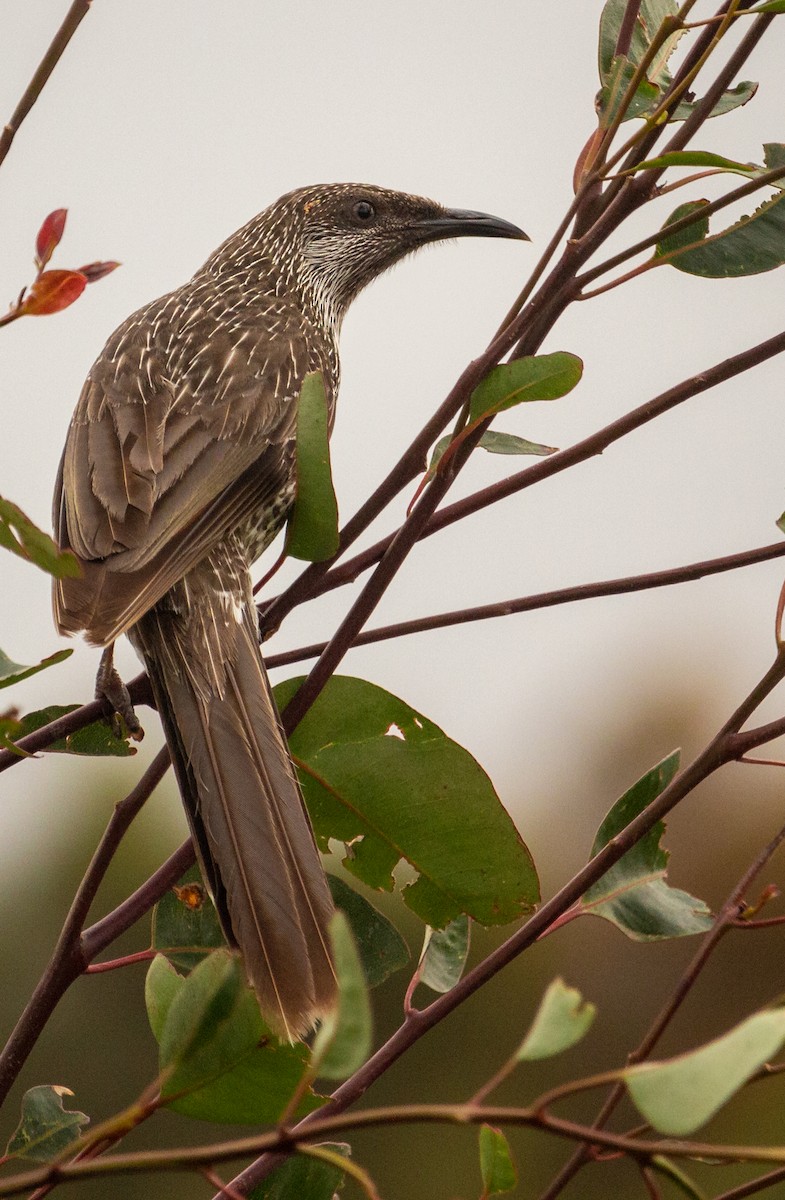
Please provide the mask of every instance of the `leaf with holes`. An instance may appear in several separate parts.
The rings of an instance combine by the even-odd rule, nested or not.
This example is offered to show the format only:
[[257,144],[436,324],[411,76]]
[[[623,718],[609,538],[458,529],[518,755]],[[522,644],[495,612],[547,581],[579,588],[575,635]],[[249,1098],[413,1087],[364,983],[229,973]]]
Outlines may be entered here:
[[[332,678],[290,738],[290,749],[295,758],[316,834],[324,849],[331,837],[347,843],[346,868],[371,887],[393,889],[393,870],[401,859],[413,867],[418,876],[402,888],[405,901],[427,924],[439,929],[463,912],[484,924],[503,924],[529,912],[539,899],[538,879],[532,858],[483,770],[468,752],[445,735],[442,730],[391,693],[361,679],[339,676]],[[302,681],[293,678],[274,689],[279,709],[284,709]]]
[[89,1122],[89,1117],[81,1111],[64,1109],[63,1098],[74,1095],[69,1088],[57,1085],[40,1085],[30,1089],[23,1095],[20,1122],[7,1144],[6,1155],[11,1158],[16,1157],[42,1163],[46,1163],[59,1156],[81,1136],[81,1127]]

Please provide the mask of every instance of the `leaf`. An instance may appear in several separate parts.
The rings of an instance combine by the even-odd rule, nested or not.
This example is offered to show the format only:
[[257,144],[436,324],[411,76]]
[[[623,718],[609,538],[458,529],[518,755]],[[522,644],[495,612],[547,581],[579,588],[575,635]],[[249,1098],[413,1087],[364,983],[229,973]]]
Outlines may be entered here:
[[[666,883],[668,853],[659,844],[666,827],[661,820],[585,893],[581,902],[584,911],[612,922],[627,936],[634,940],[645,941],[684,936],[704,932],[712,926],[711,914],[703,902],[680,890],[672,888]],[[591,853],[592,858],[618,834],[663,791],[678,770],[680,754],[677,750],[644,775],[616,802],[600,826]]]
[[470,936],[470,927],[468,918],[462,914],[448,924],[444,930],[428,930],[426,935],[427,939],[420,965],[419,981],[438,993],[445,993],[452,989],[460,979],[464,969],[469,950]]
[[[709,119],[723,115],[747,104],[755,95],[758,89],[758,83],[751,81],[742,81],[734,87],[726,90],[719,98],[708,115]],[[701,101],[697,99],[683,101],[679,103],[677,107],[671,115],[671,120],[677,122],[686,120],[693,112]]]
[[[211,1028],[203,1029],[199,1039],[190,1038],[190,1052],[180,1060],[179,1081],[194,1089],[185,1095],[174,1096],[175,1075],[167,1079],[167,1107],[188,1117],[222,1123],[258,1125],[277,1122],[307,1068],[309,1053],[306,1046],[281,1044],[265,1029],[252,991],[243,985],[237,992],[238,1002],[221,1020],[210,1019]],[[185,1020],[194,1005],[184,1003],[183,994],[195,975],[209,964],[209,958],[184,980],[161,954],[152,961],[146,980],[145,997],[150,1025],[161,1048],[161,1067],[171,1066],[171,1060],[164,1061],[164,1041],[184,1043],[195,1024]],[[320,1105],[324,1100],[308,1088],[296,1111],[302,1116]],[[212,957],[231,958],[227,951],[217,951]],[[204,997],[204,976],[195,982]]]
[[592,1003],[585,1001],[578,990],[565,985],[561,978],[555,978],[549,986],[544,995],[527,1034],[516,1053],[517,1061],[535,1061],[554,1056],[563,1052],[579,1042],[591,1027],[596,1015],[596,1008]]
[[17,1157],[41,1163],[46,1163],[59,1156],[80,1137],[80,1128],[89,1122],[89,1116],[77,1110],[64,1110],[62,1097],[74,1095],[72,1091],[66,1087],[58,1085],[40,1085],[27,1090],[22,1099],[20,1122],[9,1140],[6,1153],[10,1157]]
[[761,169],[754,163],[741,163],[711,152],[701,151],[675,151],[641,162],[634,168],[635,172],[650,169],[687,166],[697,166],[717,169],[747,176],[753,175]]
[[583,364],[578,357],[565,351],[551,354],[525,357],[494,367],[473,392],[470,403],[470,422],[478,420],[513,407],[522,402],[553,400],[566,394],[576,386],[582,376]]
[[372,1044],[372,1016],[366,983],[357,948],[345,915],[339,911],[331,918],[330,929],[334,961],[339,988],[338,1006],[325,1017],[316,1033],[313,1044],[312,1070],[321,1077],[328,1079],[344,1079],[360,1067],[369,1056]]
[[377,987],[391,975],[405,966],[410,958],[408,947],[395,926],[361,895],[336,876],[328,874],[328,881],[335,904],[345,915],[350,925],[360,957],[368,987]]
[[[662,257],[705,238],[709,228],[709,221],[707,217],[702,217],[673,234],[662,237],[656,246],[654,257]],[[667,230],[669,226],[691,214],[698,213],[708,204],[707,200],[699,200],[686,203],[680,206],[672,213],[663,226],[663,231]]]
[[73,654],[73,649],[64,649],[53,654],[42,660],[37,664],[28,666],[13,662],[5,653],[0,650],[0,689],[7,687],[61,662]]
[[225,945],[225,940],[214,904],[203,883],[198,867],[192,867],[180,880],[177,887],[170,889],[153,909],[151,945],[177,967],[187,971],[191,970],[212,950]]
[[785,0],[768,0],[766,2],[756,6],[751,11],[756,13],[763,12],[781,13],[785,11]]
[[[546,456],[556,452],[557,448],[540,444],[509,434],[493,430],[488,430],[482,435],[477,447],[484,449],[490,453],[512,455],[529,455]],[[452,434],[447,434],[437,442],[432,452],[427,475],[432,476],[439,462],[447,448],[454,439]]]
[[[345,1175],[337,1166],[305,1154],[294,1154],[271,1175],[249,1193],[248,1200],[332,1200],[337,1190],[343,1186]],[[348,1158],[350,1154],[350,1147],[344,1143],[318,1143],[315,1148],[329,1149]]]
[[291,556],[309,561],[324,561],[336,553],[339,544],[337,504],[332,482],[329,451],[329,428],[328,407],[322,374],[317,371],[306,375],[302,385],[297,410],[296,459],[296,487],[295,500],[288,527],[286,549]]
[[698,1049],[661,1062],[649,1062],[628,1068],[621,1073],[633,1101],[647,1122],[660,1132],[671,1136],[684,1136],[692,1133],[706,1123],[785,1043],[785,1010],[778,1008],[759,1012],[743,1021],[728,1033]]
[[[116,737],[109,722],[96,721],[42,748],[44,753],[63,753],[87,756],[110,756],[123,757],[135,755],[138,750],[124,737]],[[21,718],[9,732],[15,741],[77,709],[79,705],[54,705],[28,714]],[[67,650],[59,653],[67,655],[72,651]]]
[[[504,924],[531,910],[539,899],[538,881],[533,861],[486,775],[471,755],[430,721],[383,688],[353,677],[333,676],[291,736],[289,746],[300,770],[300,778],[316,833],[324,848],[331,837],[347,842],[346,868],[371,887],[393,890],[393,869],[402,858],[414,867],[419,877],[402,889],[406,903],[426,924],[441,928],[462,912],[485,924]],[[303,680],[293,678],[274,689],[277,702],[282,711]]]
[[80,573],[79,563],[74,555],[69,551],[60,551],[50,536],[41,530],[13,503],[0,497],[0,544],[19,556],[33,563],[56,578],[78,577]]
[[[785,144],[779,143],[763,143],[765,171],[770,171],[781,167],[785,167]],[[771,182],[768,186],[774,187],[781,190],[785,189],[785,178]]]
[[[660,28],[664,20],[675,15],[678,9],[677,0],[642,0],[635,23],[629,49],[629,60],[637,66],[651,46],[653,38]],[[628,5],[628,0],[607,0],[601,15],[599,34],[599,65],[600,78],[603,83],[613,70],[619,33]],[[648,77],[653,84],[664,87],[670,85],[671,77],[666,65],[682,32],[676,30],[666,42],[648,69]]]
[[671,1160],[662,1155],[656,1155],[651,1158],[651,1167],[673,1183],[690,1200],[707,1200],[705,1193],[699,1189],[692,1179],[679,1167]]
[[95,261],[83,266],[78,269],[79,273],[85,276],[87,283],[92,283],[104,277],[118,268],[121,264],[119,261]]
[[655,108],[661,96],[660,88],[645,79],[639,83],[633,96],[628,99],[628,90],[636,70],[636,64],[623,55],[614,59],[612,68],[596,98],[595,105],[603,127],[607,128],[616,118],[622,104],[627,103],[622,121],[627,121],[644,115]]
[[501,1131],[487,1124],[481,1124],[479,1132],[479,1143],[480,1165],[483,1187],[482,1200],[492,1195],[511,1191],[517,1185],[517,1173],[508,1142]]
[[75,302],[84,290],[87,283],[86,277],[79,272],[70,270],[48,270],[38,276],[28,290],[19,307],[19,315],[49,315],[65,309]]
[[701,245],[670,258],[670,265],[684,272],[706,278],[736,278],[766,272],[785,264],[785,190],[778,195],[764,202],[750,216],[745,216],[725,230],[706,238]]
[[55,249],[61,240],[64,232],[68,209],[60,208],[51,212],[44,220],[39,230],[36,240],[36,252],[35,263],[37,268],[40,272],[49,261]]

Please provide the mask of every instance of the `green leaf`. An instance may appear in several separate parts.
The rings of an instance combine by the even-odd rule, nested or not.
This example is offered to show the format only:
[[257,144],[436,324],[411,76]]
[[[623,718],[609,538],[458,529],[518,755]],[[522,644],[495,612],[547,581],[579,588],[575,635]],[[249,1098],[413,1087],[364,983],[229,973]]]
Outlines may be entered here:
[[[47,753],[62,753],[86,756],[112,756],[123,757],[135,755],[138,750],[125,738],[116,736],[108,722],[96,721],[46,746],[43,751]],[[53,705],[27,714],[21,719],[3,723],[3,732],[15,741],[77,709],[79,705]],[[61,653],[70,654],[70,650]]]
[[39,672],[63,661],[73,654],[73,649],[64,649],[53,654],[34,665],[24,665],[13,662],[5,653],[0,650],[0,688],[5,688]]
[[64,1110],[62,1097],[74,1095],[69,1088],[57,1085],[40,1085],[27,1090],[22,1099],[20,1122],[9,1140],[6,1152],[8,1156],[31,1160],[40,1163],[46,1163],[59,1156],[81,1136],[80,1128],[89,1122],[89,1116],[77,1110]]
[[706,1123],[785,1043],[785,1010],[779,1008],[760,1012],[743,1021],[728,1033],[694,1051],[660,1062],[649,1062],[625,1069],[622,1074],[633,1101],[647,1122],[660,1132],[672,1136],[689,1135]]
[[[658,823],[584,894],[581,903],[585,912],[602,917],[611,922],[633,940],[646,941],[684,936],[704,932],[712,926],[711,914],[703,902],[680,890],[672,888],[666,883],[668,853],[659,844],[665,829],[664,821]],[[591,851],[592,858],[618,834],[664,790],[679,768],[678,750],[666,758],[637,781],[614,805],[600,826]]]
[[555,978],[545,993],[529,1030],[515,1055],[518,1061],[534,1061],[554,1056],[570,1048],[582,1039],[592,1024],[596,1015],[596,1007],[583,998],[578,990],[565,985],[561,978]]
[[368,987],[377,987],[391,975],[405,966],[410,958],[408,947],[395,926],[361,895],[336,876],[328,874],[328,881],[335,904],[345,915],[350,925],[360,957]]
[[169,890],[153,909],[151,947],[166,956],[176,967],[189,972],[213,950],[225,945],[225,940],[214,904],[202,881],[200,869],[194,865],[179,881],[177,887]]
[[419,975],[420,982],[439,993],[445,993],[452,989],[462,976],[469,950],[470,936],[470,927],[468,918],[462,914],[449,923],[444,930],[428,930]]
[[340,910],[333,917],[330,924],[334,963],[339,986],[338,1006],[324,1018],[314,1038],[312,1068],[317,1075],[328,1079],[344,1079],[360,1067],[369,1056],[372,1044],[372,1016],[366,983],[358,951],[348,921]]
[[487,1124],[482,1124],[479,1131],[479,1143],[480,1165],[483,1187],[482,1200],[492,1195],[511,1191],[517,1185],[517,1172],[507,1140],[501,1131]]
[[[674,16],[679,8],[675,0],[642,0],[634,28],[629,50],[629,57],[632,63],[637,66],[649,49],[655,36],[666,18]],[[627,0],[607,0],[601,15],[599,34],[599,65],[600,79],[604,82],[613,70],[616,57],[615,53],[621,26],[628,4]],[[675,31],[666,41],[648,69],[648,76],[651,82],[662,87],[668,86],[671,81],[671,76],[667,69],[667,63],[683,31]]]
[[494,367],[471,395],[469,418],[472,422],[511,408],[523,402],[553,400],[566,394],[576,386],[582,376],[583,364],[577,356],[564,351],[551,354],[525,357]]
[[705,239],[701,245],[677,255],[670,260],[670,265],[686,273],[706,278],[736,278],[766,272],[785,264],[785,190],[778,195],[764,202],[750,216],[745,216],[726,229]]
[[[723,115],[747,104],[755,95],[758,89],[758,83],[751,81],[742,81],[736,86],[725,91],[716,102],[707,117],[710,119]],[[671,120],[677,122],[684,121],[690,116],[701,101],[698,99],[689,101],[681,101],[671,115]]]
[[[393,889],[392,871],[402,858],[413,866],[419,877],[402,889],[405,902],[426,923],[438,929],[463,912],[484,924],[504,924],[531,910],[539,897],[537,876],[531,857],[483,770],[468,752],[443,734],[442,730],[389,692],[359,678],[333,676],[290,738],[290,748],[300,770],[300,779],[317,836],[324,848],[331,837],[344,841],[348,847],[347,869],[373,888]],[[276,701],[282,711],[303,680],[294,678],[275,688]]]
[[57,578],[78,577],[81,569],[75,556],[69,551],[60,551],[50,536],[41,530],[13,503],[0,496],[0,545]]
[[[180,1065],[166,1081],[167,1107],[188,1117],[222,1123],[258,1125],[277,1122],[307,1068],[309,1052],[306,1046],[281,1044],[264,1027],[254,996],[244,985],[236,990],[237,1003],[221,1018],[215,1007],[205,1018],[206,983],[218,984],[218,993],[223,992],[223,1008],[237,984],[236,977],[230,972],[230,988],[226,989],[225,960],[230,957],[226,951],[216,951],[217,972],[208,959],[184,980],[161,954],[154,959],[147,974],[145,997],[150,1025],[161,1049],[161,1068],[172,1070],[172,1046],[180,1056]],[[301,1116],[319,1106],[324,1100],[308,1089],[297,1109]],[[200,1027],[195,1038],[195,1004],[184,992],[190,986],[199,992],[196,1016],[201,1012]],[[173,1096],[177,1084],[194,1089],[185,1095]],[[197,976],[206,968],[212,979]]]
[[711,152],[699,151],[675,151],[639,163],[633,170],[637,172],[648,169],[687,166],[697,166],[709,168],[716,168],[728,172],[750,176],[761,170],[755,163],[742,163]]
[[650,1160],[652,1168],[671,1181],[690,1200],[707,1200],[706,1195],[682,1169],[664,1155],[656,1155]]
[[622,104],[627,102],[622,122],[643,116],[655,107],[661,95],[660,89],[656,85],[645,79],[639,83],[633,96],[627,100],[628,90],[636,70],[636,64],[624,56],[618,56],[613,61],[612,68],[597,96],[595,103],[598,112],[601,116],[603,127],[608,127],[616,118]]
[[785,0],[768,0],[764,3],[756,6],[752,11],[756,13],[761,12],[765,12],[780,13],[785,12]]
[[[707,217],[702,217],[673,234],[662,237],[655,247],[655,257],[661,257],[705,238],[708,232],[709,222]],[[667,230],[670,225],[683,218],[694,213],[698,213],[709,203],[704,200],[685,203],[677,208],[670,216],[663,227],[663,231]]]
[[[558,448],[537,443],[509,434],[493,430],[487,430],[482,436],[477,446],[490,453],[508,455],[529,455],[546,456],[556,452]],[[449,434],[439,440],[434,447],[428,469],[428,475],[432,476],[440,460],[450,444],[454,440],[453,435]]]
[[329,425],[328,406],[322,374],[318,371],[306,375],[301,388],[297,411],[296,456],[296,483],[295,500],[287,531],[286,550],[291,556],[309,561],[324,561],[336,553],[339,542],[337,504],[332,482],[329,449]]
[[[764,170],[769,171],[785,166],[785,144],[781,143],[764,143]],[[767,185],[781,190],[785,189],[785,177]]]
[[[343,1186],[346,1174],[334,1165],[302,1153],[293,1155],[271,1175],[249,1193],[248,1200],[332,1200],[337,1190]],[[350,1154],[350,1147],[344,1143],[323,1143],[316,1146],[334,1151],[348,1158]]]

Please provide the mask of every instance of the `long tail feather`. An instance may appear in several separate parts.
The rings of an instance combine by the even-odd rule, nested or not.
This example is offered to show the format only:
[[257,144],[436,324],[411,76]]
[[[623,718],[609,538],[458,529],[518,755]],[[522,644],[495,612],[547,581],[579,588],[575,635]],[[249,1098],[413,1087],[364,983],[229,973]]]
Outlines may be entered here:
[[276,1032],[291,1040],[304,1034],[335,1002],[336,986],[326,930],[334,907],[281,728],[256,638],[255,611],[247,578],[237,578],[237,588],[216,592],[210,568],[199,567],[185,578],[129,632],[148,669],[201,864],[229,939],[240,949],[265,1018]]

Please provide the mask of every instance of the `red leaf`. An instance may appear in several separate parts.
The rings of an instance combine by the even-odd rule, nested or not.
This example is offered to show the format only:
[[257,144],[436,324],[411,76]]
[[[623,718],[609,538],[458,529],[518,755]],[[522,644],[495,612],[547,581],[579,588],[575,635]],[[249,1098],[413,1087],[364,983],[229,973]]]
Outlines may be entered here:
[[97,261],[78,268],[79,272],[85,276],[88,283],[94,282],[102,278],[114,270],[122,264],[116,261]]
[[80,296],[87,284],[86,276],[80,272],[65,270],[50,270],[42,273],[31,286],[20,306],[19,315],[45,315],[57,312],[69,306]]
[[63,235],[67,214],[67,209],[61,208],[53,211],[44,220],[38,233],[36,241],[36,266],[41,272],[49,260]]

